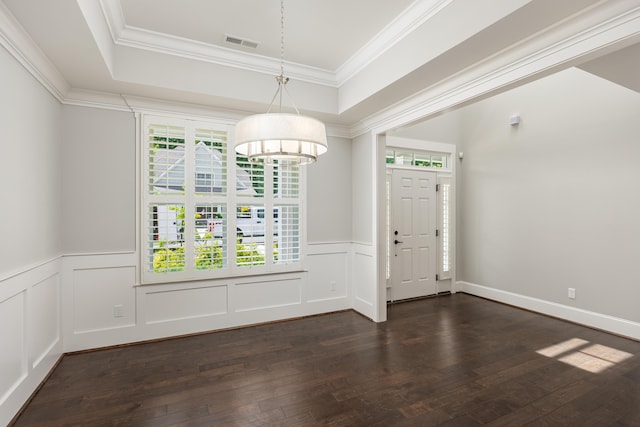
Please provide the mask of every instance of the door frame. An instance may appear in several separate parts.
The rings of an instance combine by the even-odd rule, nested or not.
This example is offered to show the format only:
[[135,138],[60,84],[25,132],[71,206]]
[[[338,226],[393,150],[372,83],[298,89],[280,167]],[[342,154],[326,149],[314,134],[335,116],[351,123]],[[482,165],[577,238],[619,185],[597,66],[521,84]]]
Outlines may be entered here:
[[[440,185],[444,179],[449,186],[449,252],[449,267],[448,278],[436,282],[436,293],[448,292],[457,293],[456,280],[456,171],[458,164],[463,160],[456,153],[456,146],[453,144],[396,137],[386,135],[379,141],[384,143],[380,148],[380,157],[385,158],[382,154],[388,149],[396,149],[420,152],[424,151],[444,153],[448,155],[449,162],[446,168],[424,168],[387,164],[383,166],[384,174],[378,194],[383,201],[385,222],[384,227],[384,235],[379,235],[379,240],[385,250],[378,252],[381,256],[384,251],[384,258],[381,262],[379,286],[386,289],[380,289],[380,296],[385,295],[385,302],[389,303],[391,295],[390,281],[392,272],[389,267],[393,248],[391,248],[392,222],[390,206],[390,187],[391,183],[389,177],[391,169],[402,168],[416,170],[423,170],[427,172],[436,172],[436,182]],[[438,230],[442,227],[441,193],[439,191],[436,195],[436,218]],[[441,241],[438,237],[436,244],[436,269],[441,278]]]

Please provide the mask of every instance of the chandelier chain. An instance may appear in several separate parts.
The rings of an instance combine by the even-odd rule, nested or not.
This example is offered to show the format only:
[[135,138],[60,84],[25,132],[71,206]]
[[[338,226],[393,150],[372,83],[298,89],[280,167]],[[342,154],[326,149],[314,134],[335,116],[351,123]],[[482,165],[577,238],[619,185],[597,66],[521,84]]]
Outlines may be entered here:
[[278,84],[278,89],[271,102],[267,111],[268,114],[270,112],[276,98],[278,98],[279,112],[282,112],[282,106],[284,91],[286,93],[290,100],[296,113],[300,116],[300,112],[292,97],[290,95],[286,86],[290,78],[284,76],[284,65],[285,43],[285,21],[284,16],[285,12],[284,7],[284,0],[280,0],[281,7],[280,9],[281,17],[280,24],[281,28],[280,39],[280,75],[276,76],[276,80]]
[[281,6],[280,10],[281,14],[281,20],[280,25],[281,23],[280,45],[281,62],[280,65],[281,76],[285,77],[284,76],[284,41],[285,43],[284,36],[285,23],[284,20],[284,0],[280,0]]
[[[281,25],[280,40],[280,75],[276,76],[278,87],[272,99],[266,114],[259,114],[247,117],[239,121],[236,126],[235,140],[235,152],[248,158],[251,163],[266,164],[277,164],[280,168],[294,164],[301,165],[315,162],[318,156],[327,151],[327,140],[325,127],[323,123],[317,120],[301,115],[286,86],[289,78],[284,76],[284,45],[285,39],[284,0],[280,0]],[[282,100],[285,93],[290,100],[297,114],[283,114],[282,109]],[[270,113],[275,103],[278,98],[279,113]]]

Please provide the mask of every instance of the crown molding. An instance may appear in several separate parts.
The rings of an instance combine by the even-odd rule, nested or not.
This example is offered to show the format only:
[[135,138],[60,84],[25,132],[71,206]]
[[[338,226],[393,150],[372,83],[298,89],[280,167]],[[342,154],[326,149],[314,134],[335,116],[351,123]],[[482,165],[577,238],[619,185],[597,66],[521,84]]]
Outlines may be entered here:
[[99,0],[99,6],[103,15],[113,42],[115,44],[119,38],[119,34],[126,28],[126,23],[123,11],[121,5],[121,0]]
[[[279,75],[281,68],[280,60],[256,54],[239,51],[206,43],[131,26],[126,24],[120,0],[100,0],[101,7],[115,45],[146,50],[167,55],[171,55],[193,60],[202,61],[235,68],[271,75]],[[334,72],[315,67],[285,61],[287,76],[292,79],[337,88],[338,84]]]
[[126,99],[123,95],[103,92],[84,90],[73,88],[66,93],[66,97],[61,101],[65,105],[96,108],[120,111],[131,111],[131,108],[127,104]]
[[[67,105],[96,108],[136,113],[145,113],[171,115],[179,114],[201,119],[214,119],[218,121],[233,125],[241,119],[252,113],[241,111],[215,109],[204,105],[177,102],[140,96],[71,89],[62,103]],[[350,138],[350,127],[344,125],[326,124],[327,136],[343,138]]]
[[[515,85],[580,63],[609,51],[613,51],[640,41],[640,5],[636,2],[612,2],[604,1],[522,42],[494,55],[422,91],[351,126],[327,125],[328,135],[339,137],[352,138],[367,132],[382,133],[423,119]],[[0,44],[62,104],[127,111],[133,111],[131,100],[145,99],[116,94],[87,91],[72,88],[57,69],[29,36],[4,3],[0,0]],[[138,106],[155,103],[155,111],[174,112],[196,109],[208,117],[216,117],[233,121],[249,113],[229,110],[222,112],[203,106],[198,106],[147,99],[134,104]],[[120,0],[100,0],[112,3]]]
[[59,71],[28,34],[25,30],[2,1],[0,1],[0,44],[33,76],[60,102],[62,102],[66,93],[70,90],[70,86]]
[[[601,2],[595,6],[555,25],[549,29],[500,52],[390,107],[355,124],[351,129],[352,138],[368,132],[381,133],[422,120],[426,118],[466,104],[495,92],[572,66],[598,56],[604,52],[613,51],[640,41],[640,8],[635,1],[633,7],[629,8],[630,3],[618,2]],[[532,46],[537,48],[531,53]]]
[[[275,76],[280,74],[280,61],[275,59],[256,54],[242,52],[227,48],[134,27],[126,26],[117,36],[116,45],[145,50],[163,54],[176,56],[187,59],[206,62]],[[334,73],[317,68],[291,62],[284,61],[287,76],[294,80],[307,82],[334,88],[338,86]]]
[[168,114],[173,115],[179,114],[201,119],[215,119],[228,124],[234,123],[249,114],[241,111],[225,110],[216,109],[208,106],[140,96],[75,89],[71,89],[62,104],[84,107],[88,107],[136,113]]
[[416,0],[397,17],[384,28],[369,41],[350,58],[336,70],[336,80],[340,86],[359,73],[371,63],[395,45],[404,38],[426,22],[451,3],[454,0]]
[[147,97],[122,95],[122,97],[131,111],[137,113],[169,115],[173,116],[178,115],[182,117],[186,116],[198,120],[214,120],[229,125],[235,125],[235,123],[246,116],[247,114],[243,112],[230,110],[221,110],[202,105],[157,99]]
[[[100,6],[108,26],[114,45],[146,50],[158,53],[200,61],[271,75],[278,75],[280,71],[280,60],[265,56],[210,44],[135,27],[126,24],[120,0],[100,0]],[[454,0],[416,0],[371,40],[335,71],[323,69],[286,61],[287,76],[296,80],[337,88],[353,77],[369,64],[452,2]]]
[[327,131],[327,136],[335,137],[340,138],[351,139],[351,130],[350,126],[325,123],[326,133]]

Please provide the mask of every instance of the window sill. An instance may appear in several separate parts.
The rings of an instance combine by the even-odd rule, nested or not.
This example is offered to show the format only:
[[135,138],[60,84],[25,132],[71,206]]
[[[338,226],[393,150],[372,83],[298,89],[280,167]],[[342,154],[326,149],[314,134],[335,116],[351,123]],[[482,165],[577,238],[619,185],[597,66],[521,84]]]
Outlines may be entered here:
[[299,268],[284,271],[259,272],[242,274],[229,274],[213,277],[197,277],[183,278],[177,277],[173,278],[165,277],[172,280],[148,280],[137,284],[133,287],[139,287],[186,283],[205,282],[230,281],[230,280],[245,281],[252,278],[259,277],[274,277],[281,276],[300,275],[308,273],[308,270]]

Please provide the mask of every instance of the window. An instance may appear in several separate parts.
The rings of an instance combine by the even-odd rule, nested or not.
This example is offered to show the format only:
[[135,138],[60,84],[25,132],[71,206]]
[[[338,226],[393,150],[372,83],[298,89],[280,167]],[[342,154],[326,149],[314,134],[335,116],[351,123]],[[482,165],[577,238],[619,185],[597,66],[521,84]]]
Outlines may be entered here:
[[398,149],[388,149],[386,152],[386,163],[392,165],[421,168],[444,169],[450,169],[450,154],[446,153],[428,152],[423,152]]
[[451,196],[451,177],[438,177],[438,185],[439,189],[438,194],[438,227],[440,231],[438,245],[438,272],[440,280],[451,279],[451,247],[452,243],[451,238],[451,230],[452,226],[451,221]]
[[283,271],[299,265],[301,258],[301,216],[300,171],[297,165],[277,164],[268,167],[252,163],[229,149],[230,125],[146,115],[142,119],[142,155],[143,187],[142,202],[143,282],[173,281]]

